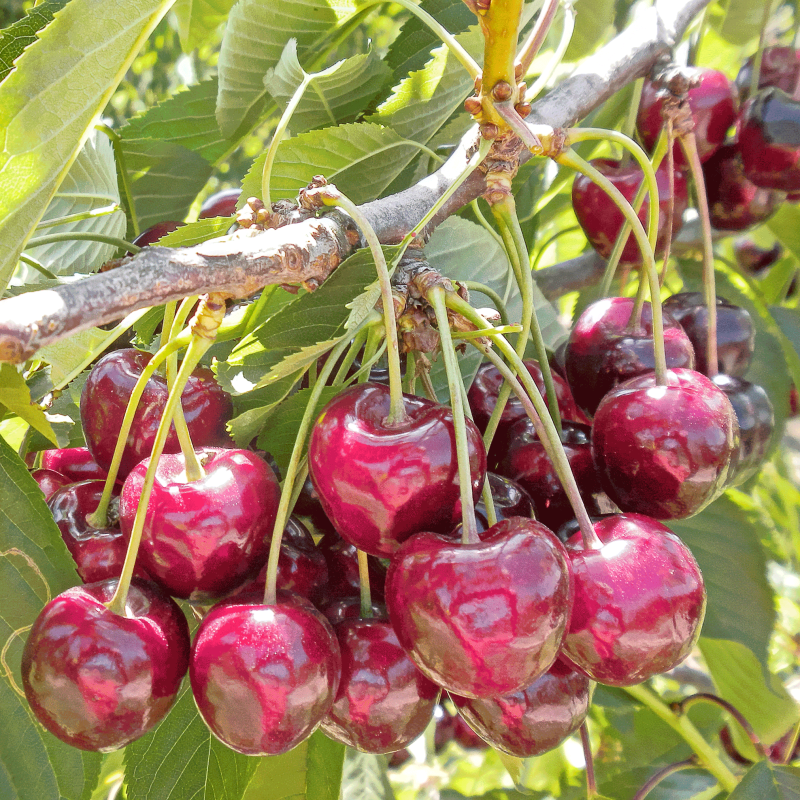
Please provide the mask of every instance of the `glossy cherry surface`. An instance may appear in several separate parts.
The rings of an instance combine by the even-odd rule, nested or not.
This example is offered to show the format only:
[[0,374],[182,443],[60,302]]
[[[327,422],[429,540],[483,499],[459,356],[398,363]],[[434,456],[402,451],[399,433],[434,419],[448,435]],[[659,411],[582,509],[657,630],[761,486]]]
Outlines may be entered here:
[[71,588],[49,602],[37,618],[26,642],[22,658],[22,680],[27,699],[38,720],[52,733],[64,742],[80,749],[106,752],[118,749],[148,732],[165,716],[174,701],[187,668],[190,647],[188,625],[178,606],[152,584],[134,580],[128,593],[125,616],[117,615],[104,606],[113,596],[116,580]]
[[[573,207],[578,221],[590,243],[603,258],[608,258],[623,224],[624,216],[602,188],[583,175],[578,175],[573,183],[572,196]],[[596,159],[590,163],[613,183],[628,201],[632,202],[644,175],[634,161],[626,165],[614,159]],[[665,166],[663,162],[656,174],[659,198],[660,215],[656,251],[662,253],[666,242],[670,195],[668,178]],[[682,216],[688,204],[687,183],[683,172],[675,171],[674,199],[672,215],[673,237],[681,229]],[[634,264],[643,264],[640,248],[632,234],[623,249],[621,263]],[[646,231],[649,202],[647,198],[642,205],[638,215]]]
[[[498,466],[498,471],[516,481],[526,490],[533,501],[536,519],[554,531],[575,514],[553,466],[530,420],[526,418],[519,421],[510,429],[506,451]],[[578,423],[562,422],[563,434],[562,443],[581,494],[588,500],[602,489],[592,456],[589,426]]]
[[[759,78],[758,89],[763,89],[769,87],[776,87],[790,94],[794,89],[800,74],[800,52],[789,46],[770,46],[763,49]],[[752,55],[744,64],[737,75],[735,82],[742,102],[749,97],[754,59]]]
[[738,425],[733,408],[724,393],[702,374],[689,370],[668,370],[666,386],[657,386],[654,374],[634,378],[619,386],[602,401],[595,416],[592,434],[594,459],[609,497],[624,511],[636,512],[660,519],[676,519],[691,516],[713,500],[723,488],[728,477],[730,461],[738,444]]
[[104,480],[107,475],[107,471],[98,465],[86,446],[76,448],[68,448],[43,451],[41,455],[41,467],[58,472],[68,477],[74,482],[97,479]]
[[221,190],[211,195],[202,203],[198,217],[198,219],[203,219],[217,217],[228,217],[233,215],[236,211],[237,202],[241,194],[241,189],[236,187]]
[[769,247],[762,247],[751,239],[740,238],[733,242],[734,255],[739,266],[746,272],[752,274],[757,274],[775,264],[784,255],[784,249],[780,242],[775,242]]
[[[201,602],[224,596],[261,568],[267,558],[280,495],[277,479],[265,461],[250,451],[235,449],[205,448],[198,453],[205,472],[204,477],[191,482],[187,481],[183,454],[165,454],[159,461],[147,510],[138,559],[146,571],[175,597]],[[145,459],[133,470],[125,481],[120,499],[120,523],[126,538],[130,536],[149,460]]]
[[556,747],[579,728],[587,714],[591,697],[591,680],[586,676],[558,658],[547,672],[523,690],[507,696],[487,699],[470,699],[451,694],[451,698],[462,717],[483,739],[497,749],[514,756],[522,758],[539,755]]
[[[408,421],[390,426],[385,421],[389,411],[389,388],[383,385],[366,383],[348,388],[328,403],[314,425],[310,439],[308,459],[310,474],[326,514],[341,536],[367,553],[378,556],[391,556],[403,541],[416,532],[432,529],[450,530],[461,515],[454,428],[451,409],[421,398],[404,395]],[[479,430],[468,419],[467,423],[473,496],[478,497],[486,471],[486,456]]]
[[[360,596],[352,596],[325,602],[318,607],[320,611],[334,628],[340,621],[357,619],[362,617]],[[387,613],[385,604],[379,601],[373,600],[370,607],[372,616],[378,618],[387,618]]]
[[388,618],[344,619],[334,626],[342,656],[342,674],[333,706],[321,723],[322,730],[331,738],[363,752],[384,753],[402,749],[424,731],[431,720],[441,689],[421,673],[402,649]]
[[155,224],[138,235],[131,243],[141,248],[155,244],[162,238],[185,224],[181,221],[166,220]]
[[786,192],[800,191],[800,103],[781,90],[772,87],[758,92],[745,103],[739,119],[737,135],[738,149],[741,154],[744,171],[748,179],[759,186]]
[[277,605],[260,605],[256,598],[227,601],[216,605],[201,622],[192,646],[189,672],[194,697],[201,715],[213,733],[227,746],[245,755],[275,755],[286,752],[310,736],[330,709],[336,694],[341,670],[341,657],[337,640],[329,624],[310,602],[295,595],[279,593]]
[[387,574],[386,601],[391,621],[402,645],[423,673],[447,690],[468,697],[492,697],[517,691],[527,686],[550,667],[557,654],[571,609],[571,579],[563,546],[546,527],[530,519],[514,518],[502,521],[482,534],[480,543],[465,545],[435,534],[421,533],[406,542],[392,561]]
[[[327,563],[328,571],[328,581],[324,594],[326,603],[337,599],[359,596],[360,586],[357,548],[340,537],[335,531],[331,530],[324,535],[318,546]],[[383,598],[386,573],[384,565],[374,556],[368,556],[368,564],[371,592],[375,599]]]
[[55,471],[48,469],[37,469],[32,472],[31,475],[37,483],[47,500],[59,489],[72,483],[71,479],[64,475]]
[[728,482],[729,486],[736,486],[746,481],[756,473],[765,459],[774,433],[774,416],[773,407],[766,392],[762,387],[739,378],[718,374],[712,380],[727,396],[735,412],[739,426],[740,436],[739,447],[735,450],[730,466]]
[[706,599],[702,576],[693,555],[678,537],[656,520],[637,514],[620,514],[603,518],[593,525],[603,545],[600,549],[586,550],[579,534],[569,540],[567,548],[573,571],[575,599],[568,633],[565,637],[562,654],[595,681],[614,686],[634,685],[675,666],[688,656],[700,634]]
[[[527,491],[517,482],[511,479],[489,471],[487,475],[498,521],[515,517],[533,517],[534,511],[533,501]],[[486,507],[481,497],[475,504],[476,518],[479,525],[484,531],[490,527],[486,521]]]
[[[717,354],[719,371],[735,377],[742,377],[749,368],[755,344],[755,329],[750,314],[744,308],[737,306],[723,298],[717,297],[716,302],[717,324]],[[664,302],[663,306],[680,324],[694,346],[696,370],[704,374],[708,373],[707,351],[708,329],[708,312],[701,292],[686,292],[673,295]]]
[[[579,405],[590,414],[594,414],[602,398],[617,385],[630,378],[653,371],[655,363],[652,330],[652,310],[649,303],[644,302],[639,325],[628,327],[635,302],[632,298],[616,297],[593,302],[579,317],[569,337],[566,353],[566,372],[574,396]],[[663,320],[666,361],[669,368],[684,367],[693,368],[695,361],[694,349],[682,326],[666,313]]]
[[[111,352],[99,360],[92,370],[84,386],[80,403],[81,419],[88,447],[95,460],[105,469],[109,469],[129,398],[140,375],[151,358],[150,354],[132,349],[124,349]],[[218,385],[210,370],[198,369],[190,378],[182,394],[182,406],[193,442],[196,447],[225,445],[231,442],[224,427],[232,415],[231,399]],[[120,464],[119,479],[123,480],[142,459],[150,455],[158,426],[168,395],[166,380],[160,376],[153,376],[146,386],[137,410]],[[172,425],[164,452],[175,453],[180,450],[177,434]]]
[[[693,123],[698,152],[701,161],[705,161],[713,155],[724,142],[727,131],[735,121],[737,110],[737,91],[725,74],[717,70],[705,68],[686,68],[685,73],[696,85],[688,90],[688,103]],[[664,123],[662,112],[667,94],[650,81],[645,81],[637,118],[637,127],[646,148],[652,152]],[[674,148],[675,167],[684,168],[688,167],[681,145],[676,141]]]
[[750,181],[745,174],[741,156],[735,144],[725,144],[702,166],[707,194],[710,218],[712,225],[719,230],[734,231],[741,231],[764,221],[777,211],[784,199],[784,195],[771,189],[760,187]]

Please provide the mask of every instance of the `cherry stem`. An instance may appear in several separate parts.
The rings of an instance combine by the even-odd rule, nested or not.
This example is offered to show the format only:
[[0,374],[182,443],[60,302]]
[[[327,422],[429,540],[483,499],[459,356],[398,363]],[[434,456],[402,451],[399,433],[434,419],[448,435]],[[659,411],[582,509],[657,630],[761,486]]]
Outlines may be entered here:
[[763,53],[766,42],[766,30],[772,13],[773,1],[769,0],[764,7],[759,35],[759,39],[756,53],[755,53],[749,87],[749,91],[750,97],[757,92],[760,81]]
[[751,725],[743,715],[735,706],[716,695],[709,693],[696,693],[672,705],[673,710],[678,714],[685,714],[691,706],[703,702],[719,706],[730,714],[739,725],[750,740],[760,758],[765,760],[768,756],[763,744]]
[[[621,129],[620,133],[630,139],[632,138],[636,127],[636,121],[644,84],[644,78],[640,77],[633,83],[631,100],[630,100],[626,117]],[[631,155],[629,149],[624,149],[621,161],[622,166],[627,167],[630,161]]]
[[510,325],[508,314],[503,300],[498,293],[485,284],[470,280],[459,280],[458,282],[468,290],[477,292],[483,294],[491,300],[499,314],[502,325]]
[[715,279],[713,245],[707,195],[703,172],[696,144],[695,132],[691,131],[680,137],[680,142],[690,168],[696,189],[703,241],[703,286],[708,318],[707,327],[707,377],[712,378],[718,374],[717,341],[717,313]]
[[792,761],[792,757],[800,739],[800,721],[794,726],[793,735],[789,737],[786,748],[780,759],[781,763],[788,764]]
[[138,406],[140,399],[149,380],[170,354],[187,345],[188,335],[183,335],[168,343],[155,354],[144,368],[133,389],[127,405],[99,503],[95,511],[86,515],[86,520],[89,525],[99,530],[105,529],[108,525],[108,509],[116,482],[122,457]]
[[579,730],[586,768],[587,800],[593,800],[598,794],[591,743],[586,722],[581,724]]
[[117,168],[117,172],[124,197],[124,204],[135,238],[139,235],[141,231],[130,184],[130,179],[125,158],[122,137],[108,125],[98,123],[93,127],[108,137],[111,143]]
[[70,232],[58,233],[32,238],[28,241],[27,246],[30,247],[42,246],[56,243],[74,241],[93,241],[113,245],[120,249],[129,251],[135,254],[140,252],[141,248],[121,238],[96,233],[73,231]]
[[[663,320],[660,299],[659,275],[655,265],[654,254],[640,221],[631,206],[618,189],[594,167],[571,150],[567,150],[555,159],[559,163],[569,167],[583,174],[606,191],[629,222],[643,256],[649,282],[652,308],[652,322],[654,345],[654,368],[656,385],[666,385],[667,366],[664,347]],[[658,197],[657,193],[651,196]]]
[[444,289],[439,286],[435,286],[426,293],[426,298],[434,310],[439,331],[441,348],[443,355],[451,403],[455,436],[462,516],[462,544],[474,544],[479,542],[474,510],[469,452],[463,396],[463,380],[458,365],[450,329]]
[[677,715],[653,692],[644,685],[640,684],[635,686],[623,687],[628,694],[653,712],[681,736],[689,745],[697,756],[699,764],[711,774],[727,792],[732,792],[738,784],[737,778],[725,764],[697,729],[686,716]]
[[364,235],[375,262],[381,295],[384,324],[387,342],[387,351],[390,397],[390,411],[385,423],[390,426],[403,424],[408,418],[404,403],[402,388],[402,372],[399,353],[399,345],[395,309],[395,302],[388,266],[378,237],[370,223],[357,206],[332,185],[323,188],[322,196],[326,205],[338,206],[348,213]]
[[561,0],[546,0],[544,5],[529,36],[520,49],[516,59],[515,72],[521,79],[527,72],[540,49],[551,27]]
[[362,618],[371,618],[373,615],[368,563],[368,557],[367,553],[357,548],[357,556],[359,573],[360,591],[360,614]]
[[[333,380],[331,385],[341,385],[347,378],[348,372],[359,352],[364,348],[366,357],[366,349],[365,342],[368,337],[368,332],[372,328],[364,327],[355,335],[346,353],[345,354]],[[362,362],[362,366],[369,359],[365,357]]]
[[563,236],[581,230],[580,225],[572,225],[558,230],[537,247],[537,251],[532,263],[532,272],[536,271],[543,255],[550,246]]
[[683,770],[697,767],[696,760],[692,757],[688,759],[668,765],[657,771],[635,794],[632,800],[642,800],[661,782],[671,775]]
[[164,309],[164,313],[162,323],[162,329],[160,339],[160,347],[163,347],[169,341],[177,307],[177,301],[172,301],[165,304]]
[[414,351],[408,351],[407,356],[406,373],[404,379],[404,391],[409,394],[416,395],[417,364],[416,359],[416,355]]
[[264,601],[264,605],[274,605],[277,600],[277,577],[281,543],[283,532],[290,514],[294,485],[299,472],[308,433],[315,418],[316,408],[325,385],[340,356],[349,345],[349,340],[343,340],[333,348],[326,362],[321,369],[317,380],[313,388],[298,429],[282,489],[276,518],[273,529],[266,575]]
[[[514,370],[509,367],[491,348],[479,339],[471,342],[501,373],[524,407],[567,495],[578,523],[585,549],[600,549],[602,544],[593,527],[570,466],[559,435],[552,420],[547,412],[547,407],[539,390],[518,355],[502,335],[494,333],[488,335]],[[446,294],[446,302],[450,308],[480,327],[490,327],[478,312],[454,292]]]
[[533,85],[529,89],[524,99],[528,102],[532,102],[546,86],[556,69],[562,62],[567,49],[571,41],[574,32],[576,15],[571,3],[564,3],[563,8],[564,18],[561,36],[558,44],[546,67],[537,78]]
[[674,148],[674,129],[673,120],[671,116],[666,119],[667,159],[667,172],[669,197],[665,233],[665,242],[660,279],[660,284],[663,288],[670,254],[673,234],[673,222],[675,199],[674,195],[675,179]]

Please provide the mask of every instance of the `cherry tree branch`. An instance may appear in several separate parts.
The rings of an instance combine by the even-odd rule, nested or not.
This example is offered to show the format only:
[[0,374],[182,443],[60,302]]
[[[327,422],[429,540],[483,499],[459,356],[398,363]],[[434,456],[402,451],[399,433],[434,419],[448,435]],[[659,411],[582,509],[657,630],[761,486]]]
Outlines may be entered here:
[[[268,284],[319,284],[360,244],[347,217],[339,211],[320,219],[313,219],[255,234],[249,229],[187,248],[148,247],[119,268],[55,288],[32,292],[0,301],[0,361],[20,363],[33,356],[39,348],[96,325],[119,319],[132,311],[212,290],[244,298]],[[582,61],[575,72],[535,104],[526,123],[565,127],[574,124],[631,81],[647,73],[659,57],[668,53],[709,0],[659,0],[655,7],[638,16],[631,25],[592,56]],[[477,143],[477,126],[465,135],[456,150],[439,170],[405,191],[360,206],[363,214],[384,244],[399,242],[462,173]],[[484,174],[476,170],[441,208],[426,232],[487,190]],[[490,158],[522,163],[532,156],[517,139],[506,140],[507,152],[490,154]]]

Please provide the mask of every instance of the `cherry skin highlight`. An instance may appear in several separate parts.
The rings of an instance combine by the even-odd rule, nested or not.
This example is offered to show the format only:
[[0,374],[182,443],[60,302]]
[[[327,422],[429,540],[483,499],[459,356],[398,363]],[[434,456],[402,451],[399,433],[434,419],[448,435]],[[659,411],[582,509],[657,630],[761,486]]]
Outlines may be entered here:
[[231,188],[222,190],[211,195],[203,202],[197,219],[204,219],[216,217],[228,217],[233,215],[236,211],[237,202],[241,194],[241,188]]
[[189,632],[185,617],[176,604],[153,585],[134,578],[127,599],[125,616],[117,615],[105,607],[117,587],[114,580],[73,587],[50,601],[37,618],[26,642],[22,659],[22,678],[26,697],[35,716],[54,735],[71,746],[85,750],[107,752],[118,749],[147,733],[167,714],[176,697],[188,665],[189,649]]
[[84,447],[57,449],[43,451],[41,455],[41,468],[53,470],[66,476],[74,482],[97,479],[104,480],[107,476],[107,471],[98,465],[87,448]]
[[37,469],[32,472],[31,475],[37,483],[45,496],[45,500],[49,500],[57,490],[74,482],[65,475],[50,469]]

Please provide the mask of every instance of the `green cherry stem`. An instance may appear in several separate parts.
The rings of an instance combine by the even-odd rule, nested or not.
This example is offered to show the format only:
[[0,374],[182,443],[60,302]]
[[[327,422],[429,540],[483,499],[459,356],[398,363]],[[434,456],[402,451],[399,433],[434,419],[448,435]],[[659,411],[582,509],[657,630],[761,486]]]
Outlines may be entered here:
[[120,249],[132,252],[134,254],[139,252],[141,248],[121,238],[95,233],[73,231],[69,232],[55,233],[30,239],[27,244],[29,248],[63,242],[76,241],[93,241],[113,245]]
[[490,299],[494,305],[500,316],[501,321],[503,325],[510,325],[508,314],[503,300],[498,293],[488,286],[479,282],[470,280],[460,280],[459,283],[469,290],[481,293]]
[[435,286],[426,292],[426,298],[434,310],[439,331],[450,396],[455,434],[462,516],[462,543],[473,544],[479,541],[474,511],[469,453],[462,387],[463,383],[450,333],[449,321],[445,297],[445,290],[440,286]]
[[315,418],[316,408],[324,388],[339,358],[351,342],[346,339],[338,343],[331,351],[327,360],[320,370],[317,380],[312,390],[298,429],[283,484],[277,515],[273,529],[267,568],[264,597],[264,605],[275,605],[277,597],[277,577],[282,535],[291,511],[294,486],[299,472],[309,430]]
[[697,756],[699,764],[711,774],[727,792],[732,792],[738,784],[737,778],[725,764],[697,729],[686,716],[677,715],[652,691],[643,684],[623,688],[625,692],[648,708],[680,735],[689,745]]
[[104,207],[83,212],[80,212],[42,221],[36,226],[36,230],[42,230],[47,228],[98,217],[105,216],[118,212],[123,212],[122,208],[116,202]]
[[644,800],[656,786],[668,777],[682,770],[698,767],[695,758],[690,758],[682,761],[667,765],[656,772],[647,780],[635,794],[632,800]]
[[571,168],[586,176],[606,191],[628,221],[642,253],[651,295],[653,335],[654,341],[654,370],[657,385],[665,386],[667,369],[664,347],[663,328],[663,319],[661,309],[659,275],[655,265],[653,250],[642,225],[632,207],[617,188],[602,173],[571,150],[567,150],[555,159],[558,163]]
[[591,743],[586,722],[581,725],[579,730],[586,768],[587,800],[592,800],[597,797],[598,792],[594,767],[594,761],[591,747]]
[[360,614],[362,618],[370,618],[373,616],[372,609],[372,604],[367,553],[357,548],[357,556],[359,573],[360,593]]
[[103,132],[109,139],[111,143],[124,198],[128,217],[135,237],[137,237],[141,232],[130,183],[130,179],[127,168],[122,139],[111,127],[101,123],[94,126],[97,130]]

